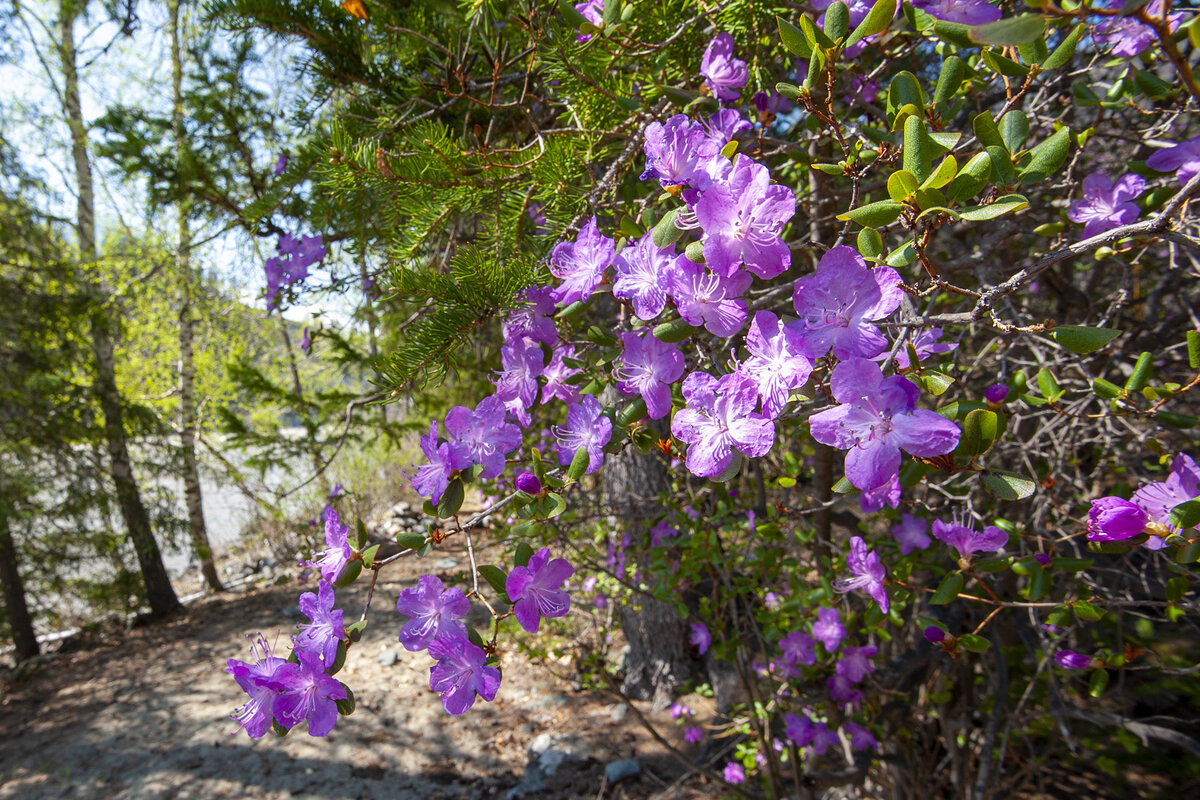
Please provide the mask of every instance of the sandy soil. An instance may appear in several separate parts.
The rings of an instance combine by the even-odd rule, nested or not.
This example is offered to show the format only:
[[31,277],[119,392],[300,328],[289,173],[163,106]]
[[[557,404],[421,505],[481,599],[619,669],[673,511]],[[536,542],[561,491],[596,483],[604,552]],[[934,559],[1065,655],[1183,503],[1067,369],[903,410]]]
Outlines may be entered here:
[[[525,777],[531,742],[540,734],[575,737],[576,749],[586,748],[585,759],[569,760],[539,789],[522,796],[541,798],[685,798],[719,796],[721,790],[688,771],[645,731],[632,714],[622,714],[614,698],[579,692],[514,652],[505,654],[503,683],[495,703],[478,703],[465,717],[449,718],[428,686],[429,656],[405,651],[395,639],[401,619],[393,605],[396,593],[431,565],[429,558],[379,581],[366,634],[351,650],[340,678],[357,692],[357,710],[322,741],[298,731],[281,740],[271,735],[251,741],[227,715],[245,698],[224,668],[227,657],[248,658],[249,636],[261,631],[270,636],[295,624],[296,585],[249,589],[196,601],[181,619],[91,638],[83,649],[49,658],[29,675],[0,688],[0,798],[293,798],[505,798]],[[622,757],[638,760],[642,774],[613,785],[604,780],[606,764]],[[355,619],[365,599],[365,580],[339,592],[339,606]],[[674,742],[687,751],[670,719],[640,706]],[[390,650],[398,657],[392,666],[381,664],[380,653]],[[432,558],[457,557],[452,547]]]

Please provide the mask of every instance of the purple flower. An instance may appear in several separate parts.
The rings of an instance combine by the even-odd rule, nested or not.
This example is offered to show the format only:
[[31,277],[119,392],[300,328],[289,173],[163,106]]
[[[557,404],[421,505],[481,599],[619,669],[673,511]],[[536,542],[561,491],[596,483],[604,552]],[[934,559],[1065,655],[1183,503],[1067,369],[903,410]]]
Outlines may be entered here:
[[764,604],[769,610],[776,611],[782,606],[782,599],[779,594],[773,591],[768,591],[764,596]]
[[665,519],[659,521],[650,531],[650,535],[651,547],[658,547],[663,545],[669,540],[678,536],[678,531],[668,524]]
[[814,733],[814,721],[806,715],[799,716],[789,713],[784,716],[785,728],[785,736],[798,748],[807,747],[812,741]]
[[1176,146],[1159,150],[1146,159],[1146,166],[1161,172],[1175,171],[1177,181],[1181,184],[1187,184],[1196,174],[1200,173],[1200,135]]
[[676,270],[671,274],[669,291],[676,303],[679,313],[689,325],[705,327],[712,334],[722,337],[728,337],[739,331],[746,320],[747,306],[741,296],[749,287],[753,279],[749,274],[742,272],[724,278],[708,271],[703,265],[694,264],[681,255],[676,262]]
[[916,517],[909,513],[904,513],[899,524],[895,525],[891,531],[894,538],[901,544],[901,555],[907,555],[917,549],[925,549],[929,547],[932,541],[928,534],[928,523],[925,519]]
[[[1097,44],[1112,47],[1112,55],[1131,58],[1139,54],[1157,40],[1158,36],[1152,27],[1136,19],[1124,16],[1110,17],[1095,27],[1093,37]],[[1162,19],[1164,9],[1162,0],[1155,0],[1145,7],[1147,15],[1156,19]],[[1180,13],[1173,13],[1168,16],[1169,31],[1173,32],[1178,28],[1186,15]],[[1108,6],[1109,10],[1123,10],[1125,0],[1110,0]]]
[[685,368],[685,358],[675,345],[661,342],[647,330],[643,335],[633,332],[622,333],[620,337],[624,347],[624,353],[615,365],[614,373],[619,381],[617,389],[625,395],[640,394],[646,404],[648,416],[652,419],[661,419],[671,411],[671,385],[681,378]]
[[735,448],[747,457],[758,458],[768,453],[774,442],[774,423],[753,411],[757,401],[757,387],[748,377],[735,373],[716,379],[706,373],[696,372],[684,379],[683,393],[688,406],[677,412],[672,420],[672,433],[675,438],[689,444],[686,460],[687,470],[700,477],[713,477],[722,474],[733,462]]
[[612,421],[601,413],[603,409],[599,401],[592,395],[584,397],[582,403],[572,403],[568,405],[567,425],[563,426],[555,426],[553,430],[557,440],[560,465],[570,465],[575,455],[581,448],[585,448],[589,454],[589,465],[584,474],[590,474],[596,471],[602,466],[604,459],[603,447],[610,441],[612,430]]
[[834,608],[820,607],[817,614],[818,618],[812,627],[813,636],[822,642],[826,650],[831,653],[837,650],[842,640],[846,635],[846,630],[840,618],[839,612]]
[[847,647],[842,651],[842,655],[835,668],[836,673],[852,683],[856,684],[876,669],[871,660],[876,656],[878,651],[875,646],[868,645],[860,647]]
[[[1169,475],[1165,481],[1151,483],[1143,486],[1132,496],[1132,501],[1145,511],[1150,518],[1167,528],[1171,528],[1170,517],[1171,510],[1176,506],[1200,496],[1200,469],[1189,455],[1179,453],[1172,462]],[[1151,542],[1162,542],[1158,537],[1152,537]]]
[[734,43],[732,35],[726,32],[720,34],[711,41],[706,49],[702,59],[700,72],[718,100],[727,102],[737,100],[740,95],[740,88],[746,84],[749,75],[746,63],[733,57]]
[[891,479],[870,490],[864,490],[859,497],[860,508],[866,513],[873,513],[880,510],[886,505],[893,509],[898,507],[902,491],[898,475],[893,475]]
[[[918,361],[923,361],[931,355],[949,352],[957,348],[959,343],[947,342],[938,342],[937,339],[943,334],[943,330],[938,327],[922,330],[909,340],[917,354]],[[905,370],[917,366],[910,362],[908,347],[904,346],[897,351],[895,359],[897,367]],[[881,361],[886,361],[888,355],[886,352],[875,358]]]
[[1149,518],[1142,508],[1134,503],[1115,496],[1093,499],[1089,513],[1087,527],[1087,538],[1091,541],[1118,541],[1136,536],[1144,532]]
[[935,412],[915,407],[920,392],[915,384],[900,376],[884,377],[878,365],[863,358],[852,358],[841,362],[834,368],[830,382],[833,397],[842,404],[809,417],[812,437],[822,443],[846,450],[845,467],[846,476],[855,487],[865,490],[873,489],[890,480],[898,473],[902,449],[920,458],[950,453],[957,446],[960,432],[956,425]]
[[856,356],[871,358],[886,350],[887,341],[872,322],[884,318],[896,310],[903,297],[900,275],[890,267],[868,268],[864,259],[852,248],[843,245],[830,249],[822,258],[815,273],[796,281],[793,297],[794,308],[800,319],[788,324],[788,332],[795,337],[796,349],[813,359],[824,357],[831,349],[837,359],[846,359]]
[[306,326],[303,330],[302,339],[300,344],[300,348],[307,356],[310,352],[312,343],[309,327]]
[[542,490],[542,486],[541,482],[536,475],[528,472],[523,472],[517,476],[515,483],[516,489],[531,495],[536,495],[540,494]]
[[337,646],[344,636],[343,610],[333,610],[335,597],[332,585],[326,580],[320,580],[317,594],[309,592],[301,593],[299,600],[299,607],[302,613],[310,619],[310,623],[299,625],[300,633],[294,638],[294,647],[297,651],[310,653],[322,661],[327,668],[333,664],[337,650]]
[[399,594],[396,605],[398,612],[410,618],[399,632],[399,640],[408,651],[424,650],[437,638],[445,636],[467,637],[468,632],[462,620],[470,611],[470,603],[460,588],[445,589],[441,579],[431,575],[422,575],[418,578],[417,586],[404,589]]
[[922,11],[937,19],[972,26],[981,25],[999,20],[1003,14],[1000,9],[983,0],[912,0],[913,7]]
[[691,624],[689,642],[698,649],[700,655],[705,655],[711,644],[711,636],[706,625],[702,622],[696,622]]
[[430,688],[441,695],[443,706],[447,713],[457,716],[463,714],[473,706],[477,695],[489,702],[493,700],[501,682],[501,676],[498,668],[486,666],[486,655],[483,650],[461,636],[443,636],[429,643],[429,654],[438,661],[430,670]]
[[430,462],[419,466],[411,482],[412,489],[420,496],[427,498],[436,505],[447,487],[451,474],[456,471],[468,468],[472,463],[471,457],[465,446],[458,442],[438,443],[437,423],[435,419],[431,424],[429,435],[420,438],[420,447]]
[[274,676],[277,670],[286,663],[285,659],[272,656],[269,643],[261,635],[251,646],[252,663],[229,658],[225,671],[233,676],[238,685],[248,694],[249,700],[232,714],[231,718],[244,727],[250,737],[256,739],[260,738],[271,728],[273,720],[271,707],[278,690],[274,682]]
[[[701,123],[708,140],[714,144],[718,152],[738,135],[752,129],[753,125],[749,120],[745,119],[737,109],[723,108],[704,118]],[[701,185],[696,188],[705,188]]]
[[338,716],[336,700],[347,698],[346,689],[340,682],[325,673],[325,666],[315,657],[302,650],[296,650],[300,663],[286,663],[279,667],[273,680],[282,691],[273,699],[272,712],[281,725],[289,729],[303,721],[307,721],[309,736],[324,737],[333,729]]
[[568,304],[588,298],[599,284],[603,281],[604,273],[613,262],[615,254],[614,240],[599,233],[594,215],[585,224],[574,242],[562,242],[555,246],[550,256],[549,267],[552,274],[563,282],[554,291],[552,297],[557,302]]
[[829,729],[826,723],[822,722],[816,722],[813,727],[811,746],[813,754],[817,756],[824,755],[827,750],[831,747],[837,747],[840,743],[840,741],[835,733]]
[[868,729],[853,722],[847,722],[842,726],[842,730],[848,735],[852,749],[858,751],[878,749],[878,743],[876,739]]
[[1088,656],[1066,649],[1057,652],[1054,656],[1055,661],[1061,668],[1072,670],[1082,670],[1090,668],[1094,664],[1094,659]]
[[1038,553],[1034,555],[1034,560],[1043,567],[1049,567],[1052,565],[1053,561],[1052,557],[1048,554],[1044,553]]
[[1003,384],[996,384],[985,390],[984,399],[989,405],[998,406],[1006,400],[1010,392],[1009,386]]
[[1083,197],[1073,202],[1067,214],[1067,218],[1076,223],[1085,223],[1084,237],[1092,237],[1133,221],[1140,215],[1140,209],[1134,201],[1145,190],[1146,182],[1142,177],[1135,174],[1126,174],[1115,185],[1106,174],[1098,172],[1087,176],[1082,183]]
[[827,688],[831,701],[840,706],[859,702],[863,696],[862,692],[853,688],[855,684],[841,674],[834,674],[827,679]]
[[503,333],[505,340],[511,344],[526,338],[552,346],[559,338],[553,316],[557,307],[553,297],[555,292],[554,287],[530,287],[519,295],[520,304],[513,309],[503,324]]
[[575,360],[576,352],[573,345],[565,344],[553,350],[551,360],[542,373],[546,383],[542,386],[541,403],[545,404],[554,399],[558,399],[568,404],[578,402],[581,396],[579,388],[567,380],[583,371],[567,364],[566,359]]
[[480,475],[482,479],[489,480],[498,476],[504,469],[506,461],[505,456],[521,445],[521,432],[517,426],[507,422],[504,402],[496,396],[489,396],[480,401],[474,410],[461,406],[455,406],[446,415],[445,423],[450,435],[462,445],[475,464],[481,464],[484,468]]
[[752,273],[764,279],[774,278],[789,268],[791,261],[791,251],[781,238],[782,229],[795,213],[796,199],[791,189],[778,184],[770,185],[770,175],[766,167],[742,155],[738,158],[725,181],[714,184],[703,193],[695,208],[696,218],[703,232],[703,250],[706,263],[713,273],[725,277],[733,276],[743,262]]
[[846,565],[852,577],[840,579],[834,582],[834,590],[841,592],[863,589],[878,603],[885,615],[889,609],[889,601],[883,583],[887,573],[875,551],[868,551],[865,541],[861,537],[855,536],[850,539],[850,551],[846,557]]
[[816,663],[815,641],[812,637],[801,631],[794,631],[783,637],[780,641],[780,648],[784,655],[785,664],[792,665],[799,663],[812,666]]
[[778,317],[770,311],[758,311],[752,320],[746,338],[746,344],[751,356],[740,364],[737,371],[749,377],[755,382],[761,402],[763,416],[775,420],[788,402],[792,391],[800,388],[806,383],[812,371],[812,362],[794,350]]
[[545,358],[541,346],[528,340],[522,340],[511,345],[501,347],[502,364],[503,370],[497,375],[496,386],[496,394],[501,400],[508,401],[518,397],[525,408],[533,405],[538,393],[538,379],[545,367]]
[[549,559],[549,548],[542,548],[533,555],[525,567],[517,566],[510,571],[505,584],[506,593],[513,602],[513,613],[519,624],[531,634],[539,631],[541,617],[554,618],[566,615],[570,608],[570,599],[567,593],[561,589],[562,584],[574,573],[574,568],[563,558]]
[[725,781],[731,784],[740,784],[745,782],[746,775],[743,766],[735,762],[728,762],[723,771],[723,776]]
[[1004,549],[1008,542],[1008,534],[996,526],[986,526],[982,533],[975,530],[965,516],[956,514],[949,524],[938,519],[933,522],[932,530],[934,537],[956,549],[962,559],[967,559],[976,552],[996,552]]
[[852,97],[848,97],[844,98],[848,104],[856,101],[863,104],[873,103],[877,99],[879,92],[879,86],[877,82],[873,80],[867,79],[856,74],[851,76],[851,87]]
[[680,702],[676,702],[669,707],[669,711],[673,719],[678,719],[684,716],[691,716],[692,713],[689,707],[685,704]]
[[347,540],[349,525],[342,525],[336,511],[331,506],[326,506],[324,511],[326,550],[312,554],[313,561],[300,563],[300,566],[318,568],[323,579],[334,584],[347,562],[352,558],[353,551]]
[[702,125],[692,122],[686,114],[677,114],[664,123],[654,122],[646,127],[644,150],[646,157],[646,168],[641,177],[642,181],[655,176],[663,187],[688,184],[698,189],[707,188],[711,180],[706,167],[718,154],[725,142],[716,143],[711,137],[710,132]]
[[615,278],[612,290],[614,297],[630,300],[635,314],[639,319],[650,320],[658,316],[665,306],[668,298],[667,288],[670,284],[670,275],[674,268],[675,256],[673,246],[660,248],[654,244],[650,233],[646,233],[636,244],[623,248],[615,259]]
[[935,626],[928,626],[923,631],[923,636],[930,644],[937,644],[943,642],[946,638],[946,633],[942,629]]
[[685,730],[684,737],[685,741],[692,744],[697,744],[703,740],[703,732],[701,728],[693,726],[688,726]]
[[288,160],[286,154],[281,154],[278,158],[274,166],[274,174],[277,176],[282,175],[285,170]]

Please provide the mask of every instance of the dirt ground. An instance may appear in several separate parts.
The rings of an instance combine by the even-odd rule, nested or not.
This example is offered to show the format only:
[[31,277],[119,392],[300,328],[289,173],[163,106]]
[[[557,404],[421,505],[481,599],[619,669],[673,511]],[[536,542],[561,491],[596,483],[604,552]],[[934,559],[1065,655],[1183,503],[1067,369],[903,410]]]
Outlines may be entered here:
[[[270,734],[258,741],[251,740],[228,715],[245,697],[224,668],[228,657],[248,659],[249,637],[261,632],[283,644],[296,619],[297,585],[246,588],[191,603],[185,616],[163,623],[91,637],[82,648],[47,659],[21,680],[6,680],[0,691],[0,798],[265,798],[551,798],[687,798],[720,796],[721,790],[685,768],[614,697],[572,691],[569,684],[510,650],[504,655],[504,680],[494,703],[479,702],[463,717],[448,717],[428,685],[430,660],[426,652],[408,653],[395,640],[401,620],[394,607],[396,593],[432,564],[428,558],[380,578],[365,635],[351,650],[340,678],[356,691],[358,709],[323,740],[298,730],[282,740]],[[571,756],[539,787],[526,783],[531,745],[540,734],[550,734]],[[358,617],[367,593],[364,579],[337,594],[348,621]],[[604,776],[609,762],[631,758],[637,760],[641,773],[612,785]],[[691,753],[668,716],[638,705],[676,747]],[[431,558],[462,558],[451,547]]]

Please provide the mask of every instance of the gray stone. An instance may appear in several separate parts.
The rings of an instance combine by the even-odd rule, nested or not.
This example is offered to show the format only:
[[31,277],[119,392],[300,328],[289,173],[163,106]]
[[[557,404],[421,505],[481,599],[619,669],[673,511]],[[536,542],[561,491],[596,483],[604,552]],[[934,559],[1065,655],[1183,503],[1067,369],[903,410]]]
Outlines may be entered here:
[[534,738],[528,748],[531,762],[543,776],[553,776],[564,762],[568,760],[586,761],[590,756],[587,744],[579,734],[553,734],[543,733]]
[[614,723],[620,723],[624,721],[628,714],[628,706],[623,703],[612,705],[610,712],[610,717]]
[[378,657],[378,662],[385,667],[390,667],[395,665],[398,657],[395,651],[390,649],[382,651]]
[[637,775],[641,772],[640,764],[635,759],[621,759],[608,763],[605,770],[606,779],[610,784],[614,784]]
[[433,564],[433,569],[440,571],[446,571],[456,569],[459,563],[455,558],[441,558]]

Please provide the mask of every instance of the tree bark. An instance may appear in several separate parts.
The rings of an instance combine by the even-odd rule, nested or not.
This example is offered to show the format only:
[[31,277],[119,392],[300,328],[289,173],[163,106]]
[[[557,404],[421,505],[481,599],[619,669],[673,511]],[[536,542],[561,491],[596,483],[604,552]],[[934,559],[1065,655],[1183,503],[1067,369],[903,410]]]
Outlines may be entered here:
[[[180,605],[169,580],[134,477],[126,439],[122,403],[116,382],[114,355],[103,287],[97,287],[97,307],[92,316],[92,344],[96,362],[96,391],[103,415],[111,471],[123,519],[138,558],[152,614],[162,616],[175,612]],[[59,45],[64,84],[64,116],[70,130],[77,185],[77,228],[81,253],[84,259],[94,261],[97,255],[94,219],[94,192],[80,99],[73,26],[83,7],[72,0],[60,0],[58,25],[60,37]]]
[[[195,323],[192,312],[193,275],[190,260],[191,239],[187,204],[181,200],[177,207],[177,246],[176,263],[179,285],[179,358],[178,369],[180,400],[180,443],[183,465],[183,477],[191,543],[205,583],[212,592],[224,591],[217,570],[207,534],[195,445],[197,422],[194,385],[195,371],[193,344]],[[173,122],[176,162],[182,164],[185,155],[180,20],[180,0],[170,0],[168,5],[172,60]]]
[[39,654],[39,647],[28,608],[23,582],[20,575],[17,554],[9,527],[8,516],[0,505],[0,584],[2,584],[6,613],[14,644],[16,660],[19,662]]

